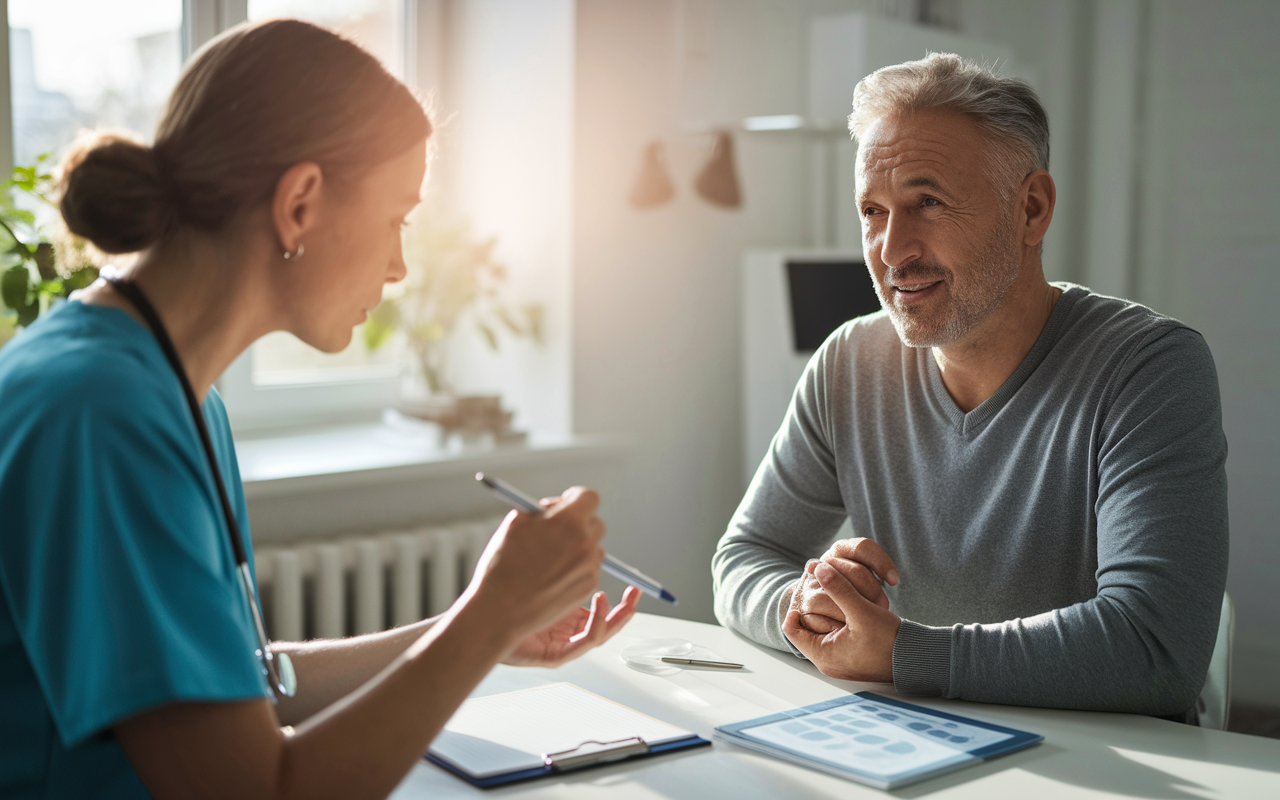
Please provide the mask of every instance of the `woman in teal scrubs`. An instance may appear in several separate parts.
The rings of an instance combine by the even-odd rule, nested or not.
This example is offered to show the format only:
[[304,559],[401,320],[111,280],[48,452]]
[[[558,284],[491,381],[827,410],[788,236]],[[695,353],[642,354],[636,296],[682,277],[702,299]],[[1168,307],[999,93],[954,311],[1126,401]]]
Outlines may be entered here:
[[[235,549],[251,554],[247,516],[225,409],[212,384],[233,360],[263,334],[282,329],[327,352],[342,350],[387,283],[404,277],[399,231],[423,184],[430,122],[412,95],[368,54],[330,31],[284,19],[235,29],[206,46],[184,71],[151,147],[103,133],[77,144],[63,164],[61,209],[69,227],[108,253],[140,253],[121,285],[99,281],[0,349],[0,747],[0,795],[7,798],[384,797],[400,781],[461,702],[496,662],[557,665],[604,641],[632,616],[639,593],[631,588],[613,610],[596,587],[604,530],[593,491],[571,488],[540,517],[513,513],[494,535],[466,592],[445,615],[392,631],[337,641],[271,644],[296,667],[297,695],[289,698],[264,681],[251,603],[237,578]],[[175,355],[169,361],[133,292],[154,308]],[[209,433],[206,451],[192,407]]]

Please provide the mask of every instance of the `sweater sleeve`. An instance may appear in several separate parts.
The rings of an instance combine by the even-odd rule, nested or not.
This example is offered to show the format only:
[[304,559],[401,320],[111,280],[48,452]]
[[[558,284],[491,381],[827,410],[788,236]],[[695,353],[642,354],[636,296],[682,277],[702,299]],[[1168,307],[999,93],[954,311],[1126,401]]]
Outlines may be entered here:
[[1031,617],[989,624],[961,624],[937,629],[905,622],[894,649],[894,678],[900,689],[983,702],[1130,712],[1172,717],[1187,712],[1200,693],[1213,649],[1226,578],[1228,545],[1226,453],[1216,372],[1209,349],[1200,335],[1186,328],[1163,329],[1133,351],[1116,374],[1094,430],[1097,544],[1096,597]]
[[784,591],[801,576],[806,560],[820,556],[847,517],[838,483],[825,400],[827,375],[824,366],[839,335],[838,330],[810,361],[795,391],[783,422],[719,544],[712,560],[715,613],[720,622],[759,643],[800,655],[781,631],[781,603]]

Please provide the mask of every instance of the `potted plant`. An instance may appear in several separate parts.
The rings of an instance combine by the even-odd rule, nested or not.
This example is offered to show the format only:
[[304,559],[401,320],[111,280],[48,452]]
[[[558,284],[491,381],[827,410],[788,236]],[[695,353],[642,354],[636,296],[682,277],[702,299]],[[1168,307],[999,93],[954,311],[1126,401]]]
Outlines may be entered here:
[[70,234],[62,225],[56,202],[52,199],[53,177],[47,170],[51,156],[45,154],[29,167],[16,167],[0,193],[0,340],[0,347],[20,328],[28,326],[59,300],[97,280],[100,264],[85,241]]
[[507,277],[506,268],[492,258],[497,239],[476,239],[467,220],[422,207],[412,215],[404,236],[405,280],[388,288],[384,301],[371,312],[363,330],[364,343],[371,351],[385,345],[397,332],[404,336],[412,357],[414,390],[408,391],[400,411],[441,424],[448,431],[460,431],[466,434],[491,433],[499,442],[523,437],[510,431],[511,413],[502,411],[499,398],[484,396],[459,397],[450,372],[450,354],[457,335],[473,331],[495,352],[499,350],[502,333],[542,343],[542,307],[533,303],[514,307],[504,299],[503,290]]

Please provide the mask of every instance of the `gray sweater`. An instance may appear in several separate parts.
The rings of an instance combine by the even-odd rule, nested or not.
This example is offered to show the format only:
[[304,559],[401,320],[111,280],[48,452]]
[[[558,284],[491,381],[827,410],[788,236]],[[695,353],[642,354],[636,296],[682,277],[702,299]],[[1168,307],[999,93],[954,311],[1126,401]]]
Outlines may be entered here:
[[767,646],[789,649],[780,625],[780,599],[808,559],[821,555],[847,515],[855,535],[874,539],[895,559],[902,582],[886,589],[893,611],[903,618],[893,652],[893,678],[898,691],[998,703],[1173,715],[1185,714],[1200,693],[1212,652],[1227,571],[1228,535],[1224,437],[1215,367],[1200,334],[1143,306],[1060,283],[1064,291],[1037,341],[1020,366],[990,398],[966,415],[950,399],[930,350],[903,346],[884,311],[845,323],[814,355],[798,385],[786,417],[714,556],[715,609],[720,622]]

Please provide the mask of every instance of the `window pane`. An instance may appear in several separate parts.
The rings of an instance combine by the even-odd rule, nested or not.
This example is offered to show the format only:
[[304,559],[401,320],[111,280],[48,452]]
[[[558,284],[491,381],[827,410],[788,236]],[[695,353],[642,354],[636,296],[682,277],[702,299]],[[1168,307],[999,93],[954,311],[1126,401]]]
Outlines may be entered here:
[[404,68],[402,21],[399,11],[405,0],[248,0],[248,18],[254,21],[279,17],[298,18],[334,29],[353,39],[380,59],[391,73],[404,79]]
[[150,140],[181,66],[180,32],[183,0],[8,0],[15,164],[31,164],[39,154],[59,152],[81,128],[103,125],[130,129]]
[[[332,355],[322,353],[304,344],[291,335],[283,333],[269,335],[254,345],[252,360],[252,380],[257,385],[275,385],[395,377],[399,372],[403,345],[398,336],[370,353],[363,343],[362,330],[357,328],[351,345],[341,353]],[[299,18],[336,30],[350,37],[377,56],[393,74],[403,77],[402,22],[398,12],[402,0],[249,0],[248,14],[251,21],[283,17]]]
[[255,385],[281,385],[349,380],[362,380],[398,377],[404,351],[402,336],[396,335],[371,354],[363,343],[362,326],[355,330],[352,343],[342,353],[326,354],[305,344],[291,334],[280,332],[269,334],[255,343],[252,359],[252,379]]

